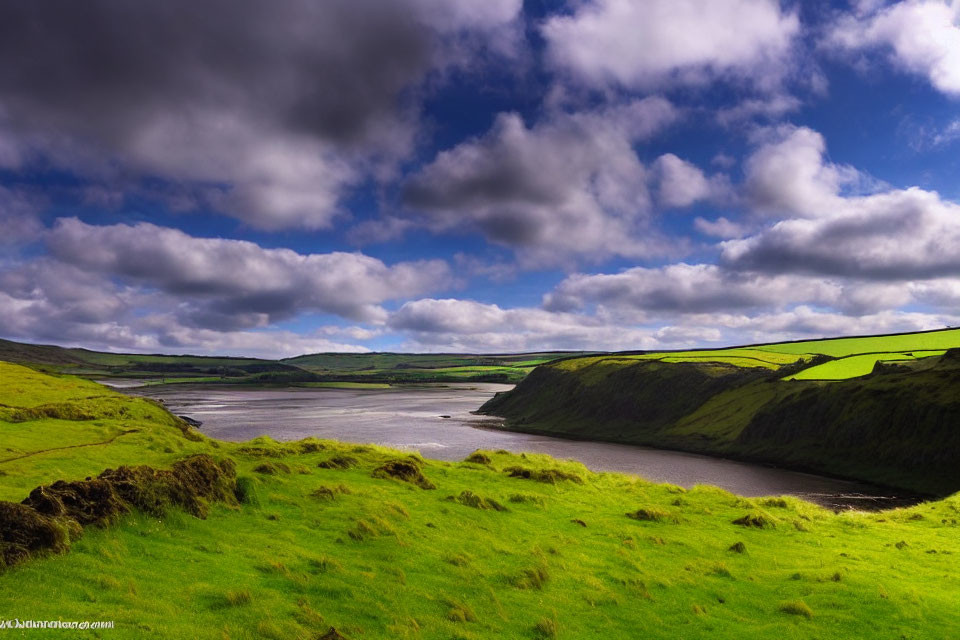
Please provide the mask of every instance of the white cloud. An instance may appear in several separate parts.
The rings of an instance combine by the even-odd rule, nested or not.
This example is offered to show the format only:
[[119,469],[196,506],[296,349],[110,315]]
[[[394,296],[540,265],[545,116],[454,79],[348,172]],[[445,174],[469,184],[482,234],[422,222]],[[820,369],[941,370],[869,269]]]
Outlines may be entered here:
[[696,166],[671,153],[660,156],[653,164],[652,169],[654,174],[653,178],[657,185],[657,200],[662,206],[680,208],[689,206],[701,200],[721,200],[731,195],[731,188],[726,177],[718,174],[709,178]]
[[578,257],[643,256],[664,251],[662,241],[649,230],[650,198],[647,187],[647,171],[633,150],[633,143],[647,138],[677,119],[676,109],[664,99],[654,97],[588,112],[551,114],[531,128],[516,113],[500,114],[490,132],[438,154],[434,161],[412,177],[406,187],[405,200],[415,221],[435,231],[480,231],[492,242],[514,248],[525,263],[557,265]]
[[905,0],[888,6],[872,3],[867,4],[854,14],[846,16],[828,33],[826,43],[827,47],[850,52],[879,48],[887,51],[893,64],[906,71],[926,77],[934,88],[943,93],[953,96],[960,96],[960,26],[957,21],[960,4],[938,0]]
[[694,225],[695,229],[704,234],[710,236],[723,239],[730,239],[742,237],[747,234],[749,226],[732,221],[722,216],[712,221],[698,216],[694,221]]
[[196,304],[191,309],[194,321],[203,325],[243,322],[255,327],[307,311],[319,311],[371,322],[383,321],[386,313],[378,304],[450,287],[453,282],[446,262],[436,260],[399,263],[391,266],[361,253],[300,254],[288,249],[266,249],[247,241],[193,237],[181,231],[149,224],[93,226],[72,218],[59,219],[46,239],[52,255],[63,262],[143,286],[152,287]]
[[572,15],[556,15],[547,19],[542,28],[548,47],[547,55],[554,67],[567,72],[584,84],[595,86],[619,86],[631,89],[645,89],[671,83],[699,84],[719,76],[750,79],[759,86],[776,85],[788,66],[787,57],[800,27],[797,14],[783,10],[777,0],[642,0],[591,0],[577,3]]

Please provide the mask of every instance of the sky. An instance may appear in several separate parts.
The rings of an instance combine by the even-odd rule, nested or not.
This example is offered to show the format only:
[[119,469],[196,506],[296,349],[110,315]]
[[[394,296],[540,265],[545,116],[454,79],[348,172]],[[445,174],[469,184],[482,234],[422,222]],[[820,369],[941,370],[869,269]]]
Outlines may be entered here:
[[324,351],[487,352],[672,349],[960,326],[960,1],[620,0],[221,0],[136,3],[114,0],[22,2],[0,0],[0,337],[21,341],[127,352],[216,354],[279,357]]

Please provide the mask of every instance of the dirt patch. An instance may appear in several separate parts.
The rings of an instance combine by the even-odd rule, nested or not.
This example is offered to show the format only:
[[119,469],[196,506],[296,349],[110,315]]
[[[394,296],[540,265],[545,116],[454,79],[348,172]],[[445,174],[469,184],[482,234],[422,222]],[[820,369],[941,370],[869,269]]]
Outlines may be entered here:
[[352,468],[358,465],[358,460],[354,457],[343,455],[338,455],[326,460],[322,461],[316,465],[318,468],[343,470]]
[[528,479],[551,484],[555,484],[561,481],[569,481],[579,484],[583,484],[583,480],[578,474],[558,469],[534,469],[518,466],[514,466],[503,469],[510,477]]
[[436,486],[427,478],[423,474],[421,470],[420,465],[411,458],[406,459],[397,459],[388,461],[375,469],[371,475],[376,478],[391,478],[421,487],[423,489],[436,489]]

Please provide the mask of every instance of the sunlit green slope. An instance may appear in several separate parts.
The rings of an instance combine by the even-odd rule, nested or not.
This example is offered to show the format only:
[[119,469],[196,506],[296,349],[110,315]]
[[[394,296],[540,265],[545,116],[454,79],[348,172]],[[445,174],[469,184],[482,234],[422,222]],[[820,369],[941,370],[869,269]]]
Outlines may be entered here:
[[[31,557],[0,572],[0,610],[5,618],[114,621],[115,629],[88,632],[28,631],[24,637],[357,639],[402,638],[796,638],[950,637],[960,623],[960,577],[955,570],[960,551],[958,498],[880,513],[834,513],[791,498],[745,499],[708,486],[685,490],[619,474],[593,474],[580,465],[539,456],[480,451],[461,463],[439,462],[377,447],[312,440],[283,444],[264,439],[236,444],[199,438],[158,406],[75,379],[54,378],[11,365],[0,365],[0,446],[28,456],[0,463],[2,498],[19,502],[36,484],[81,479],[122,463],[166,468],[190,454],[209,453],[226,469],[236,467],[233,496],[211,503],[203,520],[170,506],[160,516],[135,509],[98,526],[87,525],[64,553]],[[0,538],[17,528],[9,520],[0,522]],[[99,439],[133,429],[138,431],[95,445]],[[86,448],[51,448],[87,443]]]

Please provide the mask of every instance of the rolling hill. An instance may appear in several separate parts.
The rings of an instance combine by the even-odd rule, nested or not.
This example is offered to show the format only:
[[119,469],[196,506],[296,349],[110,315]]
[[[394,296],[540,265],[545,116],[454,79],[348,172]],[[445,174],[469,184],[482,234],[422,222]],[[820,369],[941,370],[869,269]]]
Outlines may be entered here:
[[809,341],[712,350],[627,354],[573,358],[541,365],[513,390],[497,395],[480,412],[504,417],[509,429],[577,438],[648,445],[765,462],[935,494],[947,494],[960,489],[960,347],[960,331],[954,329],[931,332]]

